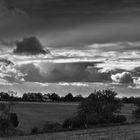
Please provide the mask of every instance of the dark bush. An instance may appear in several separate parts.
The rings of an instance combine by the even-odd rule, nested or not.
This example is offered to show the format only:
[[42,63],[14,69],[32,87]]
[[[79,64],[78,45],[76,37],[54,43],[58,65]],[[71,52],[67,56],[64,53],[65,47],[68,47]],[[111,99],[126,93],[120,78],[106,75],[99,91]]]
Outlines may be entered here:
[[19,123],[18,118],[16,113],[11,113],[10,116],[10,121],[11,125],[15,128],[17,127]]
[[117,115],[112,118],[112,123],[121,123],[126,122],[127,119],[126,118],[124,115]]
[[36,128],[32,128],[31,130],[31,134],[38,134],[38,128],[34,127]]
[[54,132],[60,130],[61,130],[61,125],[60,124],[56,122],[52,122],[48,121],[49,122],[46,122],[43,128],[43,132]]
[[66,119],[65,119],[62,125],[64,129],[65,128],[71,128],[72,122],[70,118]]
[[64,119],[63,125],[62,123],[63,128],[67,128],[71,129],[76,128],[85,128],[84,120],[83,122],[80,118],[81,117],[76,116],[74,117],[69,118],[65,120]]

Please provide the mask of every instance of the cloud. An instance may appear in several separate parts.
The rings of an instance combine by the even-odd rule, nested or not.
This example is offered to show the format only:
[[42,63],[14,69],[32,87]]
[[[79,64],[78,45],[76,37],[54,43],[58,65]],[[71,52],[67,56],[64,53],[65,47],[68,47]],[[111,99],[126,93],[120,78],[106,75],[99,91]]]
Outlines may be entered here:
[[9,61],[11,60],[0,58],[0,66],[5,65],[6,66],[10,65],[14,65],[13,62]]
[[23,38],[25,39],[16,43],[16,47],[13,52],[15,53],[13,54],[21,54],[30,55],[34,55],[45,54],[43,55],[50,53],[49,50],[44,50],[43,47],[39,41],[36,37],[31,37],[27,38]]
[[15,67],[14,63],[7,59],[1,58],[0,61],[0,83],[2,84],[3,81],[3,84],[19,83],[20,83],[24,81],[24,77],[25,75],[20,72],[20,71],[16,69],[16,65]]
[[15,70],[17,69],[13,66],[15,65],[11,65],[5,66],[7,65],[1,65],[0,68],[0,79],[2,79],[6,81],[8,82],[6,83],[20,83],[24,81],[24,76],[19,70]]
[[7,2],[6,4],[5,0],[0,0],[0,18],[8,18],[18,16],[27,16],[26,12],[23,11],[17,8],[8,8],[7,6]]
[[131,73],[127,72],[121,72],[123,73],[118,73],[111,76],[112,80],[117,83],[122,84],[133,84],[134,82],[133,78],[132,77]]
[[26,74],[25,78],[24,76],[25,81],[34,82],[50,83],[65,82],[100,82],[111,81],[111,77],[110,79],[111,74],[108,71],[107,73],[105,72],[103,73],[98,70],[95,65],[97,63],[89,62],[84,62],[66,63],[49,63],[41,62],[43,63],[35,64],[25,64],[18,67],[18,71],[19,70],[24,74]]
[[64,82],[66,83],[62,82],[64,83],[60,83],[57,85],[66,86],[71,86],[84,87],[88,87],[89,86],[88,83],[84,83],[78,82],[70,83]]

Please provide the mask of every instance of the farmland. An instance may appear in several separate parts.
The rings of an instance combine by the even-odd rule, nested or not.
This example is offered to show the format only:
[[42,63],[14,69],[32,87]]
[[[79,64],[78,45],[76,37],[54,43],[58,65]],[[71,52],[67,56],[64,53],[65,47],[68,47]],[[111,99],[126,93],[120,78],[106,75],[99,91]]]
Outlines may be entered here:
[[[20,124],[18,128],[24,131],[30,132],[31,128],[36,127],[41,128],[46,121],[53,121],[60,122],[60,123],[66,118],[70,116],[75,112],[78,105],[77,103],[32,103],[22,102],[24,103],[20,103],[15,106],[14,110],[18,115],[19,120]],[[140,137],[139,133],[140,129],[140,124],[131,124],[127,125],[118,126],[102,127],[95,128],[97,127],[90,129],[73,131],[69,132],[52,133],[29,136],[6,138],[3,140],[18,140],[22,139],[33,140],[46,140],[44,139],[53,140],[67,140],[67,139],[71,140],[75,139],[76,140],[82,140],[80,139],[87,140],[128,140],[134,140],[130,138],[136,137],[134,136]],[[127,117],[128,122],[130,122],[134,121],[134,120],[131,113],[133,109],[135,109],[134,105],[130,104],[125,104],[121,111],[123,115]]]
[[[18,115],[19,121],[20,123],[18,128],[24,131],[30,132],[28,131],[32,130],[30,129],[36,127],[41,128],[47,120],[48,121],[52,121],[61,123],[65,119],[72,115],[74,112],[75,114],[76,109],[78,105],[77,103],[20,103],[15,106],[14,110]],[[123,108],[122,109],[122,114],[124,114],[127,118],[128,121],[131,122],[133,121],[133,118],[131,113],[134,108],[134,106],[130,104],[125,104]]]
[[17,137],[7,138],[3,138],[3,140],[140,140],[140,124],[132,124],[128,125],[118,126],[109,127],[95,128],[83,130],[73,131],[68,132],[52,133],[36,135],[28,136]]
[[19,120],[20,123],[18,128],[24,131],[30,131],[31,128],[37,127],[39,128],[44,125],[45,122],[48,121],[60,122],[60,123],[66,118],[72,115],[76,110],[78,104],[76,103],[20,103],[15,106],[14,111],[17,113]]

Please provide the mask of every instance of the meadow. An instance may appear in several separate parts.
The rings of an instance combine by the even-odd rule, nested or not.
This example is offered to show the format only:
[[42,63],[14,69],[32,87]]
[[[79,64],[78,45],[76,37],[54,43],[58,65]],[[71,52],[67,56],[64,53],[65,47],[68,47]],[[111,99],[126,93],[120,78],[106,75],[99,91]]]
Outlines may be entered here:
[[[62,123],[63,121],[64,120],[69,117],[74,113],[75,113],[78,105],[78,103],[29,103],[23,102],[25,103],[21,103],[17,104],[14,108],[14,111],[17,113],[19,120],[20,123],[18,127],[21,130],[28,132],[33,128],[35,127],[39,128],[43,128],[42,127],[46,121],[52,121]],[[121,111],[123,115],[124,115],[127,117],[127,121],[130,122],[134,121],[134,118],[133,118],[131,113],[134,108],[135,108],[134,105],[129,104],[125,104]]]
[[22,103],[18,103],[14,108],[14,112],[16,112],[18,116],[20,124],[19,122],[18,130],[19,129],[28,132],[33,128],[35,127],[40,128],[44,125],[46,121],[50,121],[62,123],[63,121],[64,120],[69,117],[74,113],[76,112],[76,109],[78,105],[77,103],[28,103],[24,102]]

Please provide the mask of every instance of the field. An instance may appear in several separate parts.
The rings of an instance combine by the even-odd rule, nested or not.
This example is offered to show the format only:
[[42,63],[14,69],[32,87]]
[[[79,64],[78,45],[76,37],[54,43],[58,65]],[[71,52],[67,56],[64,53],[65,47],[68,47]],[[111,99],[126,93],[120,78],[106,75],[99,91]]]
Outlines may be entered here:
[[[16,105],[14,110],[18,115],[19,120],[20,124],[19,125],[19,129],[29,132],[33,127],[41,128],[46,121],[52,121],[59,122],[61,123],[64,119],[69,117],[70,116],[75,112],[78,105],[77,103],[20,103]],[[131,113],[134,108],[134,106],[130,104],[125,104],[123,108],[122,109],[122,114],[124,114],[129,122],[133,121],[133,119]]]
[[17,114],[19,119],[20,124],[19,125],[19,129],[20,129],[24,131],[29,131],[32,129],[30,128],[38,127],[36,128],[41,128],[46,121],[51,121],[60,122],[60,123],[66,118],[67,118],[73,114],[76,110],[78,104],[76,103],[20,103],[15,106],[14,110]]
[[51,133],[36,135],[28,136],[14,137],[4,138],[0,140],[140,140],[140,124],[128,124],[130,125],[116,126],[109,127],[95,128],[83,130],[72,131],[66,132],[55,133]]

